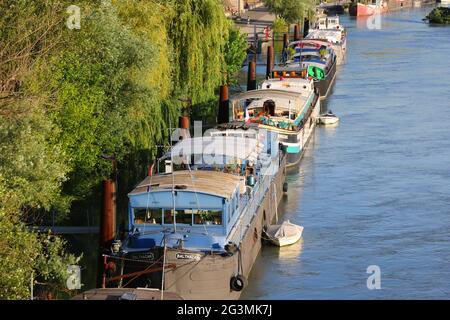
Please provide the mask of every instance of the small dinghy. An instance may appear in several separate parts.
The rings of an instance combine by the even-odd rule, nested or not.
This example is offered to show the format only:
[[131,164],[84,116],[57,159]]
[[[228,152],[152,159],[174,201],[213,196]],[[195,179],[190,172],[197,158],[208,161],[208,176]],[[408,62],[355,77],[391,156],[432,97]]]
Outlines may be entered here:
[[300,240],[304,228],[301,226],[293,224],[288,221],[284,221],[281,225],[273,225],[268,227],[266,231],[267,236],[269,241],[273,244],[280,247],[290,245],[295,243]]
[[331,112],[331,109],[328,113],[320,115],[319,118],[319,122],[324,125],[328,125],[335,124],[339,121],[339,118]]

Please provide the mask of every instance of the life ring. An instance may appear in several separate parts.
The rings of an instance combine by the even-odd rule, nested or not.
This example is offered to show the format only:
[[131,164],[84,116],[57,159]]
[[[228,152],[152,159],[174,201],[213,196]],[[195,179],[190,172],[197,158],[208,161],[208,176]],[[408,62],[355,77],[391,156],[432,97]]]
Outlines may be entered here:
[[238,276],[233,276],[230,281],[230,286],[233,291],[241,292],[247,283],[247,281],[245,277],[241,275],[236,275]]

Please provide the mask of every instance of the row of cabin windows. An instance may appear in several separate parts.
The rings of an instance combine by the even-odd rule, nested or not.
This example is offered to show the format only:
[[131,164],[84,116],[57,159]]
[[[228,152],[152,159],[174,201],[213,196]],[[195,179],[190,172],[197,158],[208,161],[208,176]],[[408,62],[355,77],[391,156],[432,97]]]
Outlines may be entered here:
[[[222,225],[222,210],[201,210],[188,209],[184,210],[175,210],[176,224],[195,225],[201,225],[205,224],[210,225]],[[134,208],[134,224],[150,224],[154,225],[169,224],[173,224],[174,220],[174,209],[167,210],[150,208]]]

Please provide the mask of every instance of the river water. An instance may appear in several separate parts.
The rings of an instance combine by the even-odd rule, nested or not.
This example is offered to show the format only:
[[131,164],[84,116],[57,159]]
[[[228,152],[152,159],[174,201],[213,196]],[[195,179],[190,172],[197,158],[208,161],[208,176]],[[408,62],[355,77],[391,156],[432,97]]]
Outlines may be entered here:
[[[432,9],[426,7],[385,14],[381,18],[381,30],[367,29],[366,19],[341,17],[341,21],[348,29],[348,61],[338,72],[334,89],[325,106],[341,118],[339,125],[333,128],[319,127],[300,166],[289,174],[289,191],[282,205],[283,218],[304,226],[303,239],[296,245],[284,248],[264,247],[253,268],[243,299],[363,299],[450,298],[450,27],[431,27],[420,20]],[[377,265],[381,272],[381,289],[369,290],[367,286],[367,267]]]

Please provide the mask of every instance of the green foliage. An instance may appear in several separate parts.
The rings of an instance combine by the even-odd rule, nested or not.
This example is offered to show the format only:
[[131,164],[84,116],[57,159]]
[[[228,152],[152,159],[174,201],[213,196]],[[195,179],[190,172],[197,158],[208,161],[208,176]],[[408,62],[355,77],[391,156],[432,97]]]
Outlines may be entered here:
[[35,233],[28,231],[21,222],[10,218],[2,213],[2,208],[0,211],[0,299],[30,299],[32,278],[35,287],[45,287],[45,291],[51,291],[55,292],[63,289],[68,276],[67,270],[68,264],[77,264],[80,258],[66,253],[64,249],[66,243],[59,238],[49,235],[41,236]]
[[[63,51],[52,58],[46,72],[41,72],[42,81],[38,91],[48,90],[53,93],[51,104],[55,106],[54,121],[62,130],[59,135],[53,137],[55,143],[63,146],[68,156],[71,173],[69,182],[65,187],[66,192],[76,197],[86,196],[96,184],[109,175],[111,165],[101,158],[102,154],[115,155],[120,161],[127,151],[126,146],[146,143],[134,138],[142,135],[139,130],[143,125],[135,120],[135,109],[138,105],[149,113],[147,117],[151,116],[150,107],[154,100],[151,87],[145,83],[139,75],[142,70],[147,70],[152,67],[152,45],[123,26],[113,7],[106,4],[96,10],[82,22],[83,27],[79,32],[67,31],[67,35],[71,40]],[[147,141],[153,136],[148,134]]]
[[278,33],[284,33],[288,32],[288,25],[284,18],[278,17],[276,17],[274,21],[272,26],[273,32]]
[[4,216],[0,218],[0,261],[0,299],[24,299],[29,298],[30,290],[31,278],[33,270],[33,263],[37,255],[36,249],[39,245],[36,240],[34,234],[27,232]]
[[286,51],[287,59],[288,61],[293,59],[294,55],[296,54],[296,50],[294,48],[290,47],[289,47],[285,49]]
[[62,210],[68,207],[66,199],[60,197],[61,184],[66,180],[67,165],[64,163],[65,155],[61,147],[57,144],[51,144],[48,138],[59,131],[49,119],[47,114],[39,105],[39,100],[25,99],[9,104],[7,108],[3,106],[2,110],[10,112],[8,116],[0,116],[0,184],[6,192],[0,192],[0,207],[9,213],[16,212],[25,207],[38,209],[43,208],[48,210],[55,206]]
[[315,4],[315,0],[263,0],[265,4],[269,11],[284,19],[288,24],[296,23],[300,21],[305,17],[309,16],[312,10],[314,12]]
[[222,5],[218,0],[178,0],[168,2],[173,9],[168,28],[170,40],[173,47],[173,62],[176,67],[173,75],[174,93],[181,98],[190,98],[193,104],[205,102],[213,97],[218,87],[225,82],[226,76],[224,52],[228,35],[228,21],[224,13]]
[[173,89],[172,73],[176,67],[171,60],[173,55],[167,30],[169,21],[168,17],[172,16],[172,9],[160,4],[156,1],[140,0],[114,0],[113,3],[123,24],[137,35],[141,42],[148,43],[152,48],[151,57],[149,57],[146,66],[135,65],[131,74],[132,78],[148,94],[136,96],[136,99],[130,100],[128,104],[130,120],[130,125],[127,136],[130,143],[134,150],[144,149],[149,151],[149,156],[153,158],[156,154],[155,143],[167,139],[169,123],[175,124],[179,113],[179,101],[172,95]]
[[228,40],[225,47],[225,60],[227,71],[227,84],[236,84],[237,82],[236,77],[237,73],[241,70],[243,62],[246,57],[246,50],[248,46],[246,35],[237,28],[231,25],[229,28],[229,33]]
[[66,268],[70,265],[78,264],[82,256],[77,257],[71,254],[66,254],[66,242],[60,238],[49,233],[47,234],[36,235],[41,249],[35,260],[34,267],[36,271],[36,280],[44,285],[53,292],[56,292],[65,288],[67,279],[69,275]]
[[45,211],[69,212],[72,201],[85,199],[99,182],[112,174],[111,163],[102,159],[102,155],[115,155],[124,171],[133,171],[137,167],[145,165],[159,153],[156,145],[165,143],[169,134],[168,127],[176,124],[183,100],[190,100],[200,117],[210,117],[216,113],[218,87],[226,82],[231,84],[245,57],[247,45],[245,36],[226,19],[221,2],[217,0],[124,0],[94,1],[80,0],[75,4],[81,8],[81,30],[69,30],[65,24],[67,17],[66,8],[73,3],[68,0],[2,0],[0,7],[0,184],[0,298],[16,299],[28,297],[31,273],[53,290],[61,289],[68,263],[73,263],[78,259],[65,253],[64,244],[59,238],[38,235],[27,231],[24,223],[34,221],[34,216]]
[[450,8],[446,7],[436,7],[427,15],[425,19],[429,21],[430,23],[441,24],[450,24]]

